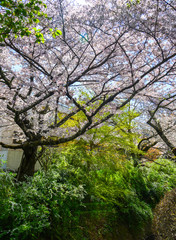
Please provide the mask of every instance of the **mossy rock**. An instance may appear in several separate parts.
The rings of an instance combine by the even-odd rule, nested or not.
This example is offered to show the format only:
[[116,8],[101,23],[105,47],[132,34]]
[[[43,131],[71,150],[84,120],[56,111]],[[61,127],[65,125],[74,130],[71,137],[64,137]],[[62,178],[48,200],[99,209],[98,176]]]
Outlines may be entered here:
[[175,240],[176,238],[176,188],[171,191],[167,193],[157,206],[154,212],[153,227],[152,225],[153,231],[154,235],[155,233],[156,240]]

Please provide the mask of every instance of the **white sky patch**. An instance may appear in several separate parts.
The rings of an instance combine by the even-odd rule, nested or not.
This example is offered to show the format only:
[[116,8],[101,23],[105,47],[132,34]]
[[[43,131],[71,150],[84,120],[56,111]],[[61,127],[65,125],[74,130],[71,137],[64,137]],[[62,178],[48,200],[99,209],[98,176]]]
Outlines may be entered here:
[[81,5],[86,5],[86,3],[87,5],[86,0],[74,0]]

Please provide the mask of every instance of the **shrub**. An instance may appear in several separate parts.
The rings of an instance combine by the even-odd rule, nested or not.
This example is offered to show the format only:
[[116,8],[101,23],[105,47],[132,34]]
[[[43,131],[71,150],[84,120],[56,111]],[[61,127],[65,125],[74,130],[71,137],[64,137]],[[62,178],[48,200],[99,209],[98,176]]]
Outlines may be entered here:
[[[108,207],[109,215],[111,220],[116,219],[121,222],[123,221],[132,231],[136,230],[136,232],[143,230],[145,225],[151,222],[153,215],[152,210],[164,195],[164,193],[170,190],[176,186],[176,163],[163,159],[159,159],[152,163],[150,162],[144,166],[134,167],[133,161],[124,161],[120,159],[117,159],[118,155],[115,156],[109,152],[104,151],[103,155],[98,151],[86,151],[84,143],[80,144],[70,145],[64,149],[64,151],[60,154],[55,153],[56,161],[64,161],[67,166],[73,166],[81,172],[79,180],[80,184],[84,184],[85,188],[88,193],[87,198],[92,204],[96,203],[96,207],[93,212],[100,211],[102,205],[103,206],[102,210],[105,210],[105,203]],[[106,217],[108,217],[107,213]]]
[[83,199],[85,195],[84,187],[78,184],[74,184],[69,180],[69,175],[75,176],[79,174],[72,169],[66,169],[63,167],[58,168],[55,164],[55,167],[51,169],[47,173],[39,172],[32,178],[27,178],[26,182],[18,183],[14,183],[14,177],[6,173],[0,173],[0,182],[1,190],[0,197],[1,201],[0,208],[1,213],[0,218],[0,238],[9,240],[18,239],[40,239],[44,233],[45,239],[71,239],[69,228],[75,227],[77,223],[77,217],[76,210],[80,208]]
[[144,167],[134,167],[133,163],[129,161],[118,163],[117,167],[114,171],[106,169],[96,172],[96,177],[91,177],[94,179],[94,183],[92,186],[95,197],[96,196],[103,201],[112,205],[112,209],[115,209],[116,218],[128,225],[132,232],[136,233],[143,230],[145,225],[150,223],[152,219],[153,215],[152,210],[164,195],[164,193],[170,190],[176,186],[176,164],[168,160],[161,159],[153,163],[149,163]]
[[174,188],[176,187],[176,163],[170,160],[164,159],[159,159],[152,163],[147,163],[145,168],[143,168],[143,177],[147,183],[147,184],[149,191],[149,196],[144,200],[150,204],[153,209],[167,191],[169,191]]

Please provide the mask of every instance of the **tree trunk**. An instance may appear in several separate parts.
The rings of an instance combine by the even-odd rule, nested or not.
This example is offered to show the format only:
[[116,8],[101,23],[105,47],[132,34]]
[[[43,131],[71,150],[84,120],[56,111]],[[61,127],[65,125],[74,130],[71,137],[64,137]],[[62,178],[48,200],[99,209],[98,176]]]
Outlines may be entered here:
[[35,165],[37,161],[37,147],[27,145],[23,150],[24,151],[23,154],[22,159],[20,165],[19,169],[18,167],[17,180],[22,181],[24,181],[26,176],[32,176],[34,175]]

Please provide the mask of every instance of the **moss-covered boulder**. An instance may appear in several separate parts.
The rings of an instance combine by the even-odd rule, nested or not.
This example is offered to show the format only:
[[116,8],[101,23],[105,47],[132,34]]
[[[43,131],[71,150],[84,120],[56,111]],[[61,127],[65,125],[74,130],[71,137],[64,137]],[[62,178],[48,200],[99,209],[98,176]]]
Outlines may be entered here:
[[153,231],[157,240],[175,240],[176,238],[176,188],[171,191],[167,193],[157,206],[155,210],[153,222]]

